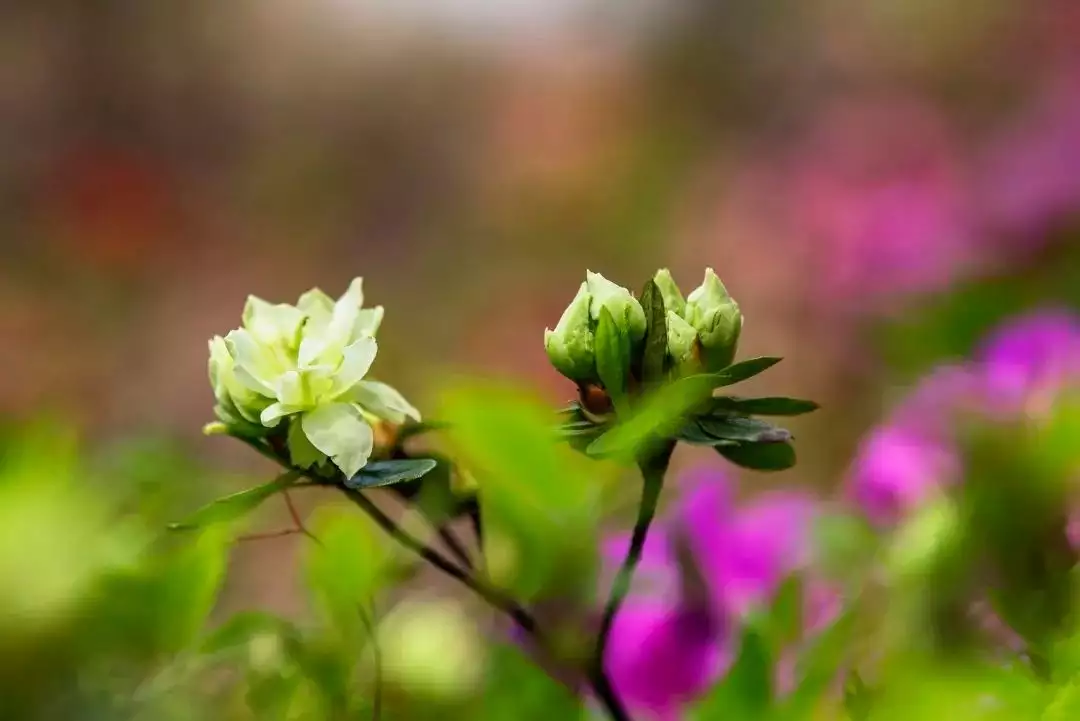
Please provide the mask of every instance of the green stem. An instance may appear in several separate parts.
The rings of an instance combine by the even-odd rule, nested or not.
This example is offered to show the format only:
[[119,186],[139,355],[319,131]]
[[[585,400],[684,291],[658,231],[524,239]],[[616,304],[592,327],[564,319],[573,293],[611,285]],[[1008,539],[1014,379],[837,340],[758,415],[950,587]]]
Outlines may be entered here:
[[[650,528],[655,515],[669,459],[673,448],[669,447],[639,463],[643,481],[642,495],[628,552],[614,581],[605,607],[593,657],[593,673],[606,683],[606,676],[603,672],[607,646],[615,619],[629,591],[634,574],[639,563]],[[613,710],[621,712],[621,716],[616,713],[612,714],[615,719],[630,719],[621,706]]]

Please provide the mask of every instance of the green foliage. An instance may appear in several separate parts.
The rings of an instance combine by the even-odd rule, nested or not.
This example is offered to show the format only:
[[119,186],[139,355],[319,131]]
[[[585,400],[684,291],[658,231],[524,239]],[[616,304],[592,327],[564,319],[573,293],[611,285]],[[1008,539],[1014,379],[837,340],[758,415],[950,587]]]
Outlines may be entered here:
[[349,488],[358,489],[373,488],[393,485],[419,479],[437,467],[437,461],[429,458],[423,459],[405,459],[368,462],[361,471],[352,477],[345,480],[344,485]]
[[262,504],[266,500],[296,484],[302,475],[297,471],[288,471],[268,483],[216,499],[193,513],[186,521],[169,525],[170,530],[191,530],[217,524],[233,522],[240,519]]
[[663,380],[666,369],[668,342],[668,332],[664,300],[655,281],[651,280],[646,283],[640,300],[646,317],[646,335],[641,367],[640,377],[645,384],[654,384]]
[[739,642],[738,653],[726,676],[695,707],[692,715],[693,721],[754,721],[767,718],[773,695],[773,658],[768,639],[760,630],[751,625],[744,632]]
[[628,391],[628,379],[631,357],[631,339],[615,321],[607,306],[601,308],[595,339],[597,372],[601,382],[609,395],[617,411],[625,411]]

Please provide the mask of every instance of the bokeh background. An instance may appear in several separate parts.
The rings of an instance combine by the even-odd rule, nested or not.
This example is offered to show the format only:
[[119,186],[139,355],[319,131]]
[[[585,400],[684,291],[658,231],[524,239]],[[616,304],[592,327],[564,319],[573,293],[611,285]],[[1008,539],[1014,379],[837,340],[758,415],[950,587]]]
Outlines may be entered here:
[[[766,481],[830,489],[841,483],[858,439],[909,381],[936,362],[963,355],[994,321],[1032,305],[1080,303],[1080,5],[1071,0],[313,0],[144,2],[41,0],[5,6],[0,31],[0,414],[11,427],[46,416],[78,430],[83,446],[128,483],[134,478],[163,517],[186,494],[204,499],[225,476],[263,479],[270,467],[243,449],[199,434],[213,404],[206,378],[206,340],[235,326],[247,293],[288,301],[315,284],[337,295],[354,275],[364,275],[368,301],[388,307],[376,372],[426,408],[446,373],[463,371],[523,379],[556,402],[574,391],[548,365],[541,342],[589,268],[635,289],[659,266],[669,266],[686,289],[696,286],[706,265],[716,268],[746,314],[743,354],[787,357],[751,389],[817,399],[823,411],[795,422],[801,464]],[[288,537],[235,552],[225,605],[297,610],[303,603],[284,568],[298,541]],[[263,520],[272,528],[285,511],[270,509]]]

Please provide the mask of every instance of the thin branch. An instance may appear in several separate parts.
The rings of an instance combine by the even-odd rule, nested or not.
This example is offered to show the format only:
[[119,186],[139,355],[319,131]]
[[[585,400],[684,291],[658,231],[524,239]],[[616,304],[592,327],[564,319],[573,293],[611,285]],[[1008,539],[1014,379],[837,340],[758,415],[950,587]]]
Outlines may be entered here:
[[454,556],[467,570],[474,570],[474,565],[471,557],[464,545],[447,525],[441,523],[437,528],[437,532],[440,538]]
[[237,542],[249,542],[284,537],[305,533],[299,528],[290,528],[278,531],[264,532],[241,535],[236,538]]

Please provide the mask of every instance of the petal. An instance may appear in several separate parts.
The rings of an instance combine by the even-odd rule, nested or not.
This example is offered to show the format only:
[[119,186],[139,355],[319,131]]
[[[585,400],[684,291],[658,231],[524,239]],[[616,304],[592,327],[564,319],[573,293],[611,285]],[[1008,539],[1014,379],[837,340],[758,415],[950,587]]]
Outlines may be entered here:
[[338,303],[350,303],[357,308],[362,307],[364,298],[363,289],[363,277],[356,277],[351,281],[349,286],[345,293],[339,299]]
[[255,296],[249,296],[242,315],[244,327],[261,343],[272,344],[280,342],[292,347],[296,346],[301,325],[305,315],[297,308],[287,304],[272,304]]
[[363,337],[344,349],[342,363],[333,377],[333,385],[329,391],[330,399],[335,399],[351,389],[362,380],[370,368],[376,356],[378,348],[377,343],[373,337]]
[[332,458],[335,464],[348,477],[352,477],[366,464],[373,447],[373,430],[363,419],[358,409],[348,403],[333,403],[316,408],[302,416],[302,427],[305,434],[315,448]]
[[281,375],[277,380],[276,385],[277,400],[281,403],[289,406],[300,407],[308,405],[313,400],[305,396],[304,382],[300,372],[290,370]]
[[420,422],[421,416],[418,410],[413,406],[394,388],[384,383],[365,380],[356,384],[349,396],[366,410],[379,417],[394,423],[403,423],[407,417]]
[[335,303],[333,299],[319,288],[314,288],[301,295],[297,303],[297,308],[308,317],[325,315],[327,318],[331,314]]
[[354,340],[364,336],[374,336],[380,327],[384,314],[384,310],[382,306],[374,306],[376,307],[365,309],[361,309],[358,314],[352,333],[352,339]]
[[723,658],[723,629],[709,614],[657,604],[632,604],[624,607],[615,619],[605,658],[605,666],[618,693],[632,707],[668,717],[678,718],[679,709],[705,691],[717,677]]
[[228,350],[235,362],[234,371],[238,381],[252,391],[271,398],[276,397],[276,392],[273,381],[280,373],[276,359],[266,348],[258,343],[252,334],[244,329],[237,329],[229,333],[225,339]]
[[260,416],[260,422],[267,427],[273,427],[277,426],[281,418],[300,412],[302,410],[294,406],[290,406],[282,403],[273,403],[263,410]]
[[302,423],[299,419],[291,422],[288,430],[287,443],[290,454],[290,459],[293,465],[299,468],[309,468],[326,460],[327,456],[314,447],[303,431]]

